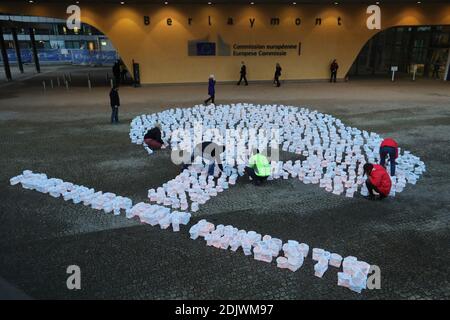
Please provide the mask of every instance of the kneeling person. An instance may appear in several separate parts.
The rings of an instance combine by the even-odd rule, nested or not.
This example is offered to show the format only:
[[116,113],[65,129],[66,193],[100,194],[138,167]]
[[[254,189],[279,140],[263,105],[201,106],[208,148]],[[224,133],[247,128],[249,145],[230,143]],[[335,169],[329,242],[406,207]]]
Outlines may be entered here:
[[374,192],[375,190],[379,195],[379,201],[385,198],[389,195],[391,188],[391,180],[385,168],[382,165],[366,163],[363,167],[365,174],[369,177],[366,181],[366,185],[369,193],[368,199],[373,200],[375,199]]
[[151,129],[145,134],[144,139],[145,144],[147,144],[152,150],[156,150],[161,149],[162,146],[163,148],[164,143],[161,137],[161,128],[159,124],[157,123],[154,128]]
[[257,150],[255,155],[252,156],[249,161],[249,166],[245,168],[245,173],[249,175],[252,179],[255,184],[259,185],[269,177],[271,172],[271,167],[267,157],[262,154]]

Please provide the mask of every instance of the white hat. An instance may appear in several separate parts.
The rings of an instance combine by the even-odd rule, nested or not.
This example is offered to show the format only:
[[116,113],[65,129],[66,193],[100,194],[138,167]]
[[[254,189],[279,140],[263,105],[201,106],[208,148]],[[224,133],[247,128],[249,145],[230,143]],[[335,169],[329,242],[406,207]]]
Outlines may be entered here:
[[213,78],[214,80],[214,75],[212,73],[209,77],[209,78]]

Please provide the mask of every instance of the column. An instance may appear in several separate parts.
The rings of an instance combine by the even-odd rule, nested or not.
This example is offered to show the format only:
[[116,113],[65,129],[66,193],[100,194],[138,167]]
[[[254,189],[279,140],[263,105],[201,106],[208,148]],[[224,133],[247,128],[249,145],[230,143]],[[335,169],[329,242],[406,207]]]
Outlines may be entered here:
[[450,47],[449,49],[449,53],[446,66],[444,80],[446,81],[450,81]]
[[14,43],[15,50],[18,64],[20,72],[23,73],[24,73],[23,63],[22,60],[21,55],[20,48],[17,35],[17,30],[14,26],[12,29],[12,35]]
[[1,25],[0,28],[0,42],[2,58],[3,63],[7,80],[11,82],[12,78],[7,51],[6,46],[3,35],[3,29]]
[[34,28],[31,28],[29,29],[30,33],[30,39],[32,47],[33,55],[36,68],[36,70],[39,74],[41,72],[40,67],[38,53],[37,51],[35,37]]

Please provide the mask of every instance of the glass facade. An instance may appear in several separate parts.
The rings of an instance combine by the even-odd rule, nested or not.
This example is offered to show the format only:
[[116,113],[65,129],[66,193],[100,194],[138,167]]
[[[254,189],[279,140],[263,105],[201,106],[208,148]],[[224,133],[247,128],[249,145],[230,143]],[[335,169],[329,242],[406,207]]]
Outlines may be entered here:
[[396,27],[380,32],[367,42],[354,63],[349,73],[350,76],[361,75],[377,75],[390,74],[391,66],[398,66],[399,73],[412,73],[416,66],[418,76],[440,78],[444,75],[450,47],[450,26],[424,26],[420,27]]
[[95,50],[99,49],[98,38],[105,38],[101,32],[92,26],[82,23],[80,29],[69,30],[66,26],[66,21],[60,19],[39,17],[21,16],[16,16],[0,15],[0,21],[8,21],[4,28],[5,42],[8,48],[14,48],[11,34],[12,31],[8,24],[16,22],[17,33],[20,47],[24,49],[31,47],[29,36],[29,27],[34,27],[36,38],[36,44],[39,49],[90,49]]

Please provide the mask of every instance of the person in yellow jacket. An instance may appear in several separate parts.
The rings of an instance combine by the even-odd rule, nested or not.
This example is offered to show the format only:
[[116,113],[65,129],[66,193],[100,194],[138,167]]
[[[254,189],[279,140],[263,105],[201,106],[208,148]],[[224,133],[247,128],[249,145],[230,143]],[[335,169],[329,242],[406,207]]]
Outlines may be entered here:
[[249,175],[252,179],[255,185],[259,185],[269,177],[271,173],[271,166],[269,161],[266,156],[260,153],[258,149],[257,149],[255,154],[251,157],[249,161],[249,165],[245,169],[245,173]]

